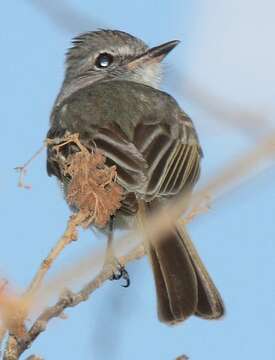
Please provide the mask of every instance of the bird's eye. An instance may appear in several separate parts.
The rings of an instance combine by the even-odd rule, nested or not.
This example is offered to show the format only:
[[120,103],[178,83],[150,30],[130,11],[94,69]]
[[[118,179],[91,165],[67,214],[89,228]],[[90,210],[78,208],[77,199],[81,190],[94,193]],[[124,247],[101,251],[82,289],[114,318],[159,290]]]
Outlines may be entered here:
[[95,66],[98,68],[106,68],[112,64],[114,59],[112,55],[107,53],[101,53],[97,58],[95,62]]

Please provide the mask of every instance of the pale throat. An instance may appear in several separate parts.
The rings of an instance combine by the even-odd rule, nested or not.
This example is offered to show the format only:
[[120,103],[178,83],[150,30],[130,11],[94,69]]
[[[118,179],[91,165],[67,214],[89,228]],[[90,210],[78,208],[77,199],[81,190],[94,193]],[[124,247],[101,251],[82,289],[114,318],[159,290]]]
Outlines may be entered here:
[[159,63],[154,63],[148,64],[148,63],[138,67],[132,72],[133,81],[147,85],[158,89],[160,86],[162,79],[163,73],[163,69],[161,64]]

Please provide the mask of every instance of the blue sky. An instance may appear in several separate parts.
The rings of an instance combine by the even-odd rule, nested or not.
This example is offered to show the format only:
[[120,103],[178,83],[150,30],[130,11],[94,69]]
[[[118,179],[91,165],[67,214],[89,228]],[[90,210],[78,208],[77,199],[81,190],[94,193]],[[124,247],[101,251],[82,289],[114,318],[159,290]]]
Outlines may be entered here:
[[[239,0],[226,1],[214,0],[175,0],[171,2],[161,0],[157,2],[149,0],[110,2],[80,0],[67,2],[70,11],[64,16],[63,1],[47,1],[47,10],[38,5],[41,1],[11,1],[3,3],[0,17],[1,63],[1,166],[0,189],[1,232],[0,271],[18,290],[27,285],[40,262],[63,231],[69,211],[54,180],[45,174],[45,153],[30,168],[27,179],[32,185],[31,192],[16,188],[17,176],[13,168],[27,160],[40,145],[48,129],[49,114],[63,77],[64,54],[70,43],[71,37],[79,32],[108,26],[132,33],[153,46],[172,39],[179,39],[183,42],[167,58],[165,67],[166,71],[163,88],[175,97],[192,118],[198,130],[205,155],[201,180],[201,185],[254,145],[256,138],[268,133],[275,123],[274,21],[275,5],[273,1]],[[275,351],[275,275],[274,257],[275,249],[274,234],[275,193],[273,183],[275,172],[273,168],[269,168],[213,203],[210,211],[193,222],[189,228],[198,249],[225,301],[227,313],[223,320],[212,322],[192,318],[180,326],[169,328],[157,322],[154,288],[151,271],[145,259],[129,265],[128,270],[132,279],[132,286],[126,290],[111,282],[95,292],[89,302],[68,311],[68,320],[54,320],[28,353],[36,353],[48,359],[148,359],[173,359],[182,354],[187,354],[192,360],[273,359]],[[69,247],[60,260],[59,269],[104,241],[96,241],[92,232],[81,232],[81,240]],[[241,130],[232,125],[246,119],[249,125]]]

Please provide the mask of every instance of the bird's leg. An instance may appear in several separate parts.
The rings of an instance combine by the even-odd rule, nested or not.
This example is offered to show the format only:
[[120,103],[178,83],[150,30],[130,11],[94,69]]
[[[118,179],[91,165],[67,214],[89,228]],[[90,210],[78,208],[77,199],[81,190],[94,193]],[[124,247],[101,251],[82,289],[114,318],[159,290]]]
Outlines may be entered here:
[[129,275],[124,266],[121,265],[117,259],[114,253],[113,246],[114,230],[113,232],[114,218],[115,217],[111,216],[109,224],[108,235],[108,240],[106,254],[104,267],[108,266],[112,266],[113,269],[115,269],[112,276],[111,275],[110,280],[117,280],[121,279],[121,278],[125,280],[126,284],[121,286],[125,287],[128,287],[130,284],[130,280]]

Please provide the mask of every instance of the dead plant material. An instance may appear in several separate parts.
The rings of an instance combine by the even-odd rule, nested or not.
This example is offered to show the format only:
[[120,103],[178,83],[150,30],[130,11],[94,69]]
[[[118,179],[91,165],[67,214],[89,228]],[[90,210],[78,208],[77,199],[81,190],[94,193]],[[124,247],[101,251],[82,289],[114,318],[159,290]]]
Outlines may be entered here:
[[[67,200],[69,204],[83,214],[86,220],[81,226],[87,227],[93,224],[101,228],[106,226],[111,216],[120,208],[123,195],[123,189],[116,182],[116,166],[107,167],[106,162],[106,158],[100,150],[87,148],[80,142],[78,134],[71,134],[61,139],[61,142],[53,147],[56,151],[56,158],[60,168],[61,172],[65,179],[69,179],[66,191]],[[68,144],[72,144],[76,145],[79,151],[73,153],[64,158],[60,149]]]

